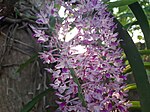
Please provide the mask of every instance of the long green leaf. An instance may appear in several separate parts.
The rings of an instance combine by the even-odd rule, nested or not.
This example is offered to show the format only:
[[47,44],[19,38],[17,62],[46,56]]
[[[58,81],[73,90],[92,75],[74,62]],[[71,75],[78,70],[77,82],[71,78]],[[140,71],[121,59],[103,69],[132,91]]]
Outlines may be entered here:
[[150,50],[139,50],[140,54],[143,55],[150,55]]
[[121,47],[123,48],[128,60],[133,72],[135,80],[137,86],[137,90],[139,94],[140,98],[141,105],[142,107],[142,111],[145,112],[150,112],[150,86],[147,75],[142,59],[132,39],[126,30],[124,30],[122,25],[118,22],[119,21],[115,19],[113,20],[117,23],[117,27],[116,32],[119,32],[119,35],[118,36],[122,39],[121,43]]
[[56,22],[56,18],[52,16],[51,15],[49,23],[48,27],[49,25],[50,35],[53,31],[54,32]]
[[84,95],[83,97],[81,86],[77,77],[76,78],[76,74],[73,68],[70,68],[70,72],[72,77],[73,77],[74,82],[78,85],[78,94],[79,98],[81,101],[83,106],[86,107],[86,103],[84,99]]
[[124,28],[127,30],[133,26],[133,25],[137,25],[138,23],[139,22],[135,21],[134,22],[126,24],[125,26],[124,24]]
[[146,16],[141,6],[138,2],[136,2],[134,3],[129,5],[129,7],[132,11],[136,18],[139,24],[144,35],[144,37],[146,44],[147,48],[150,49],[150,27]]
[[150,69],[150,62],[144,62],[144,64],[145,68]]
[[42,99],[43,97],[49,93],[55,91],[51,88],[50,88],[46,90],[35,97],[29,102],[24,106],[20,112],[30,112],[31,109],[32,111],[32,109],[38,101]]
[[[150,50],[148,49],[144,50],[139,50],[140,55],[150,55]],[[123,58],[126,62],[127,59],[125,54],[123,54]],[[126,67],[127,69],[129,68],[127,67]],[[125,70],[126,72],[126,69]]]
[[115,7],[119,7],[131,4],[138,1],[139,0],[118,0],[120,1],[110,2],[108,4],[108,8],[111,9]]
[[38,58],[38,54],[34,54],[36,55],[31,56],[31,58],[30,58],[20,65],[20,66],[16,72],[20,72],[31,63],[37,59]]

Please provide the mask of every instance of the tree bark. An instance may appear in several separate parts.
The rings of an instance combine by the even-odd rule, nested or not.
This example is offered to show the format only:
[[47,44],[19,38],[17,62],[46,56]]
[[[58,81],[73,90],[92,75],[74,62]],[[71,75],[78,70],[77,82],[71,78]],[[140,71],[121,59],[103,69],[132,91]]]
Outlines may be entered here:
[[[38,60],[36,60],[32,63],[26,66],[20,73],[16,72],[21,64],[25,62],[25,60],[29,59],[33,54],[37,53],[37,48],[35,40],[24,30],[17,30],[11,35],[10,36],[6,35],[9,31],[11,29],[6,28],[1,31],[0,38],[0,112],[19,112],[23,106],[25,104],[30,100],[36,95],[40,93],[44,88],[43,83],[44,78],[40,73],[40,68]],[[38,110],[35,112],[42,112],[42,110],[43,106],[38,106]],[[11,33],[13,32],[12,30]]]
[[[3,21],[0,24],[0,112],[20,112],[24,105],[28,102],[34,97],[49,87],[47,86],[50,82],[49,74],[48,74],[42,69],[44,68],[41,61],[38,59],[27,65],[20,71],[22,72],[17,72],[18,68],[25,62],[33,56],[38,53],[41,48],[36,42],[36,41],[32,36],[32,32],[28,26],[26,22],[18,22],[18,23],[14,21],[9,22],[1,20]],[[43,98],[32,110],[32,112],[46,112],[46,106],[51,103],[53,105],[54,101],[53,93],[48,96],[48,98]],[[49,112],[53,112],[52,108]]]

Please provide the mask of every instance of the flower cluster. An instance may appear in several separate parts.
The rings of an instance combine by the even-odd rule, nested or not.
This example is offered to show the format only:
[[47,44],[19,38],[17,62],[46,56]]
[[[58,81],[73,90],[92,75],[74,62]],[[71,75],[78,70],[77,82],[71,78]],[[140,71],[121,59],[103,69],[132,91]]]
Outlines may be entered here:
[[[122,72],[124,68],[122,60],[122,50],[119,46],[119,41],[120,41],[117,37],[117,33],[114,33],[116,26],[113,21],[113,17],[110,17],[110,13],[106,11],[106,6],[99,0],[72,0],[69,2],[63,2],[62,0],[58,0],[57,3],[65,8],[65,12],[67,16],[60,23],[60,18],[57,13],[58,13],[57,9],[54,6],[54,2],[50,5],[46,5],[45,10],[41,10],[38,16],[38,20],[36,21],[39,25],[43,25],[48,28],[38,29],[32,26],[33,31],[35,32],[34,37],[38,38],[38,42],[42,43],[46,43],[47,51],[43,51],[40,56],[44,61],[44,63],[51,64],[56,63],[55,69],[47,68],[45,69],[52,74],[53,84],[49,84],[57,91],[56,94],[59,98],[59,100],[55,102],[59,105],[59,109],[63,112],[113,112],[117,111],[122,112],[127,112],[129,105],[126,99],[127,94],[123,89],[125,86],[126,75],[123,75]],[[65,41],[67,33],[73,28],[77,29],[76,35],[69,41]],[[51,24],[49,24],[51,20],[52,15],[55,19],[55,24],[53,32],[49,35],[45,34],[45,29],[51,29]],[[75,48],[80,45],[85,49],[85,52],[79,53]],[[60,40],[60,34],[63,39],[63,41]],[[75,73],[72,76],[71,70]],[[75,6],[72,3],[77,2]]]

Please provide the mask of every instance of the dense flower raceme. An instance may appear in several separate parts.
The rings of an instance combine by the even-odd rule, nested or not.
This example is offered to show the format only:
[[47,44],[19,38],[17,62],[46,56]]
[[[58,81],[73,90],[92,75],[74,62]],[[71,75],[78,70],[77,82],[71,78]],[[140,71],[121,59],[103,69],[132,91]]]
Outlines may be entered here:
[[[75,1],[73,0],[69,2],[64,2],[60,0],[56,2],[65,8],[65,12],[66,16],[62,22],[59,21],[58,10],[54,7],[54,3],[49,4],[46,5],[45,9],[41,10],[38,16],[37,24],[45,26],[42,28],[38,28],[31,26],[34,32],[35,32],[34,37],[38,38],[38,42],[42,43],[49,50],[41,52],[40,56],[44,61],[44,63],[51,64],[56,63],[55,69],[47,68],[48,72],[52,73],[53,78],[53,84],[50,84],[53,88],[57,90],[56,94],[60,100],[55,102],[59,105],[59,109],[63,112],[117,112],[115,111],[123,112],[127,112],[129,105],[126,99],[127,94],[123,89],[125,86],[126,75],[123,75],[122,72],[124,68],[122,60],[122,50],[119,46],[119,41],[120,41],[117,37],[117,33],[113,33],[116,26],[111,16],[110,18],[110,13],[106,11],[106,7],[101,1],[97,0],[80,0],[76,6],[71,5]],[[70,41],[65,41],[67,33],[69,33],[73,25],[76,30],[76,34]],[[51,16],[55,17],[55,27],[53,31],[50,35],[46,35],[45,31],[51,29],[50,21]],[[80,89],[78,84],[75,82],[73,77],[70,72],[70,68],[73,69],[77,78],[80,83]],[[84,48],[85,52],[81,53],[78,53],[78,49],[75,48],[80,45]],[[82,91],[83,99],[86,103],[83,107],[83,103],[79,94],[79,89],[83,90]],[[62,37],[62,39],[59,38]]]

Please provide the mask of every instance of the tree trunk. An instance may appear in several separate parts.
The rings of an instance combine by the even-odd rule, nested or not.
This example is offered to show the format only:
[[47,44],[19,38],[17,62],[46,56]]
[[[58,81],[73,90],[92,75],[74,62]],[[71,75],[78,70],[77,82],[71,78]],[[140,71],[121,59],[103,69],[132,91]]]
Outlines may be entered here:
[[[36,41],[32,36],[32,32],[29,28],[27,24],[27,22],[20,22],[10,21],[6,19],[4,22],[4,20],[0,20],[0,69],[0,112],[20,112],[20,111],[24,105],[28,102],[34,97],[46,89],[47,89],[47,84],[49,84],[49,76],[50,75],[45,72],[44,73],[43,67],[40,61],[37,59],[26,65],[25,66],[20,72],[17,72],[20,66],[21,65],[31,58],[36,54],[38,54],[40,47],[41,46],[37,45]],[[49,97],[47,98],[43,98],[43,100],[38,103],[32,110],[32,112],[44,112],[46,111],[45,107],[50,103],[50,101],[54,100],[54,97]],[[0,15],[1,16],[6,16],[11,18],[14,16],[13,11],[11,14],[9,9],[9,14],[7,11],[2,13],[4,13],[4,15]],[[2,5],[4,6],[9,4],[2,4],[2,2],[0,2],[0,8]],[[52,112],[53,110],[49,111]]]

